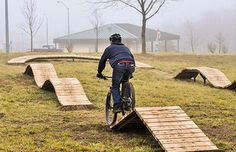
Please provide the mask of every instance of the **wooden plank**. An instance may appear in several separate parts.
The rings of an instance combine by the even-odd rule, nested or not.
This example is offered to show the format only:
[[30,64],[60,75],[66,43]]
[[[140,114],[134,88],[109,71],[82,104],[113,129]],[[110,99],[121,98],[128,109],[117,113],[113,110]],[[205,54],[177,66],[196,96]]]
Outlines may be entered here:
[[184,129],[198,129],[197,125],[193,124],[195,125],[183,125],[179,126],[181,125],[175,126],[160,126],[162,127],[158,126],[149,126],[150,129],[154,131],[163,130],[169,130]]
[[183,113],[179,114],[168,114],[154,115],[142,115],[143,120],[144,119],[153,118],[164,118],[162,119],[167,118],[177,118],[184,117],[188,117],[186,113]]
[[198,138],[199,137],[195,138],[197,137],[193,138],[185,138],[171,139],[163,139],[159,142],[164,143],[187,143],[191,142],[189,143],[196,142],[208,142],[206,141],[211,142],[209,138],[208,137],[204,137]]
[[191,125],[195,125],[195,123],[191,121],[181,121],[177,122],[158,122],[146,123],[149,127],[154,126],[158,127],[161,126],[178,126]]
[[214,151],[216,152],[220,150],[215,146],[199,146],[197,147],[181,147],[177,148],[179,147],[173,148],[167,148],[166,151],[169,152],[195,152],[200,151],[198,152],[202,151],[201,152],[207,151],[206,152]]
[[167,110],[163,111],[144,111],[146,112],[143,111],[139,112],[140,114],[145,115],[154,115],[169,114],[183,114],[185,113],[181,110]]
[[[161,144],[167,149],[178,148],[188,148],[197,149],[199,147],[212,147],[215,145],[210,142],[196,142],[190,143],[190,141],[187,145],[184,143],[165,143]],[[216,148],[215,146],[214,148]]]
[[154,134],[158,135],[162,135],[165,134],[163,135],[172,134],[186,134],[195,133],[199,133],[203,132],[199,129],[198,128],[194,129],[186,129],[172,130],[165,130],[153,131]]
[[179,106],[171,106],[169,107],[137,107],[136,110],[140,112],[145,111],[155,111],[170,110],[181,110]]
[[192,120],[188,117],[178,117],[174,118],[146,118],[144,119],[146,123],[159,122],[173,122],[186,121],[190,121]]
[[173,139],[188,138],[195,138],[206,137],[206,135],[202,132],[198,132],[200,133],[196,133],[184,134],[166,134],[158,135],[160,134],[155,134],[153,135],[158,136],[158,140],[159,138],[161,142],[161,139]]

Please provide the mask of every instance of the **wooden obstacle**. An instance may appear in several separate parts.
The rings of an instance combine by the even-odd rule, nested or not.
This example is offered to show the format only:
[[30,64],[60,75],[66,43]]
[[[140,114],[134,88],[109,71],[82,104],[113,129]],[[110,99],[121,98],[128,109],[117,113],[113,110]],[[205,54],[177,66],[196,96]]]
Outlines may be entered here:
[[227,89],[232,89],[230,90],[236,89],[236,82],[231,83],[231,81],[226,77],[224,73],[223,73],[219,70],[214,68],[204,67],[190,67],[182,70],[179,74],[175,76],[175,79],[192,79],[195,81],[196,81],[196,77],[199,75],[203,78],[204,82],[205,85],[207,80],[213,87]]
[[49,63],[46,63],[42,64],[31,64],[27,66],[25,72],[23,73],[34,77],[36,83],[39,88],[43,88],[42,87],[46,80],[59,78],[57,76],[57,75],[56,71],[53,65]]
[[96,61],[100,59],[98,57],[90,56],[75,55],[73,54],[69,55],[65,54],[60,54],[58,55],[34,55],[22,56],[15,58],[12,59],[8,61],[8,64],[26,64],[24,63],[40,60],[45,60],[62,59],[70,59],[74,60],[77,59],[90,60],[94,60]]
[[[100,59],[99,57],[91,56],[74,55],[73,54],[69,55],[65,54],[61,54],[59,55],[35,55],[23,56],[15,58],[12,59],[8,61],[8,64],[24,64],[28,62],[36,61],[41,60],[50,60],[57,59],[55,60],[66,59],[72,59],[74,61],[75,59],[88,60],[99,61]],[[149,68],[147,69],[152,68],[150,69],[154,68],[153,66],[140,62],[136,62],[136,67],[139,68],[146,68],[144,69]]]
[[47,64],[32,64],[28,65],[24,73],[25,74],[32,76],[34,76],[35,81],[38,87],[47,90],[51,91],[55,91],[56,94],[60,104],[63,106],[91,106],[92,104],[88,99],[86,95],[80,82],[75,78],[58,78],[56,72],[56,71],[53,65],[49,63],[45,63]]
[[111,129],[118,130],[123,129],[129,126],[133,126],[144,125],[149,130],[152,135],[162,148],[165,152],[178,152],[195,151],[195,152],[199,151],[203,152],[204,151],[218,152],[220,151],[201,130],[187,115],[179,106],[174,106],[170,107],[151,107],[135,108],[135,110],[111,126]]

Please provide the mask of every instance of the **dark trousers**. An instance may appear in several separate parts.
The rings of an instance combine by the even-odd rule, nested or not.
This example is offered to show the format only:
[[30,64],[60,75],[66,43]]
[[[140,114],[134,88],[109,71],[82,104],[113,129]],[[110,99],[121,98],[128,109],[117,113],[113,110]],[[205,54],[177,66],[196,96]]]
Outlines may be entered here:
[[113,68],[112,81],[112,90],[111,90],[113,98],[114,104],[120,104],[121,102],[120,89],[120,85],[122,81],[127,81],[135,70],[135,68],[133,64],[118,64]]

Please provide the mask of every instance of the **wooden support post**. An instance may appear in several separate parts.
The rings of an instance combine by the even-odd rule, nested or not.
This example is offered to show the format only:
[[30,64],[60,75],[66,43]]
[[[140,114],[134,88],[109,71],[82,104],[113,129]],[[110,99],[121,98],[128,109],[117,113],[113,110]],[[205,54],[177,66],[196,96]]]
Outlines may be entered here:
[[201,74],[200,74],[204,81],[204,84],[206,84],[206,77]]

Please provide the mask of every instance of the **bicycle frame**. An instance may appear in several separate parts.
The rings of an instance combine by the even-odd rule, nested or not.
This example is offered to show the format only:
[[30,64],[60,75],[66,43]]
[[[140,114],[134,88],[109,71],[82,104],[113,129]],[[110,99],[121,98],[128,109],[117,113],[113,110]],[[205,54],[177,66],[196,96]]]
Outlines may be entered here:
[[[135,96],[134,89],[132,83],[129,82],[129,78],[128,81],[122,81],[121,86],[122,84],[120,92],[121,96],[121,107],[122,111],[121,111],[123,116],[124,116],[126,112],[131,111],[134,109],[135,103]],[[111,86],[107,94],[106,103],[106,122],[108,126],[116,122],[118,113],[114,113],[113,110],[112,103],[111,102],[112,98],[111,91],[112,87]],[[104,77],[104,80],[107,80],[107,78],[113,78],[111,77],[106,77],[108,76]],[[113,113],[113,116],[111,116],[109,115]],[[127,90],[128,88],[128,92],[126,92]],[[112,109],[112,113],[111,111]],[[113,118],[110,118],[111,117]]]

